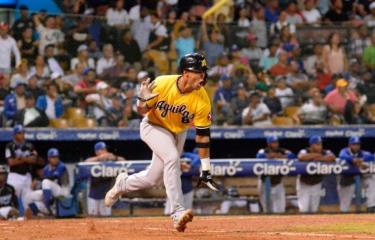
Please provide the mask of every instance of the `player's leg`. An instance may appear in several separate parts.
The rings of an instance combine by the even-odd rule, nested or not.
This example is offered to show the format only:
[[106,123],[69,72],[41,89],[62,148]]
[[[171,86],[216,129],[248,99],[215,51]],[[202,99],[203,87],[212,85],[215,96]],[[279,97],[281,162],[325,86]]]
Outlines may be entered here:
[[355,190],[355,185],[353,184],[346,186],[340,185],[338,182],[337,189],[339,199],[340,211],[341,212],[348,212],[351,204],[352,198],[354,194]]
[[94,199],[89,197],[87,197],[87,211],[90,217],[91,216],[98,216],[99,214],[99,200]]
[[12,209],[12,207],[8,206],[4,207],[0,207],[0,219],[8,219],[11,211]]
[[106,207],[104,203],[104,200],[96,200],[98,201],[98,205],[99,215],[102,216],[111,216],[112,212],[112,208],[110,207]]
[[51,180],[47,179],[44,179],[42,182],[42,189],[45,190],[50,190],[54,198],[55,197],[60,197],[65,196],[65,197],[69,195],[69,189],[67,186],[66,188],[61,186],[55,182]]
[[190,209],[194,208],[193,207],[194,192],[193,190],[187,193],[183,194],[184,204],[185,204],[185,208]]
[[310,203],[309,199],[310,193],[309,195],[310,186],[300,181],[300,176],[298,176],[297,179],[296,189],[297,191],[297,200],[299,211],[299,212],[304,213],[308,212]]
[[372,212],[373,211],[375,210],[375,175],[366,175],[364,178],[364,182],[367,201],[366,203],[367,203],[368,210]]
[[266,204],[265,197],[264,184],[261,178],[259,178],[258,180],[258,184],[259,200],[260,204],[262,208],[263,212],[266,212]]
[[285,190],[283,182],[280,183],[276,185],[277,186],[272,187],[271,191],[272,201],[272,212],[275,213],[284,213],[285,211],[286,203],[285,194]]
[[164,215],[170,215],[172,213],[172,209],[171,204],[167,196],[166,199],[164,211]]
[[35,191],[29,191],[26,195],[24,201],[25,206],[26,206],[25,210],[26,212],[28,208],[29,209],[31,210],[33,215],[37,215],[39,211],[38,206],[37,208],[36,202],[40,202],[43,201],[43,191],[41,190],[37,190]]
[[319,183],[312,186],[311,185],[310,194],[310,209],[313,214],[319,210],[321,195],[322,183]]

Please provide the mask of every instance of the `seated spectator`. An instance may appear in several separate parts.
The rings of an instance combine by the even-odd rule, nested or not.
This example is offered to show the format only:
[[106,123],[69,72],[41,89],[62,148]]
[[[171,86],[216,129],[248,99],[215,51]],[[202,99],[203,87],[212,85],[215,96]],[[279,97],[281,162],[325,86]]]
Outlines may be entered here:
[[287,85],[287,81],[285,77],[278,77],[276,81],[277,84],[275,90],[275,96],[279,98],[283,109],[289,106],[293,105],[295,96],[293,90],[289,87]]
[[19,7],[20,13],[20,17],[14,22],[12,27],[11,29],[12,37],[13,35],[15,39],[20,40],[25,29],[32,29],[34,28],[34,24],[32,20],[29,15],[29,10],[27,6],[26,5],[22,5]]
[[69,74],[62,77],[62,82],[67,85],[71,87],[72,88],[82,79],[82,75],[85,69],[82,64],[78,63],[77,65],[76,63],[75,69]]
[[102,79],[104,80],[112,86],[116,88],[120,88],[121,84],[127,76],[127,71],[124,59],[124,56],[118,53],[115,57],[115,64],[111,67],[108,68],[103,71],[102,75]]
[[179,35],[175,41],[174,46],[177,52],[177,57],[178,55],[177,61],[178,65],[180,63],[180,59],[185,55],[194,52],[194,50],[196,46],[195,41],[192,35],[191,30],[190,28],[185,27],[181,27],[180,30]]
[[124,8],[124,0],[116,0],[114,5],[113,7],[109,7],[106,12],[106,18],[108,26],[113,27],[114,27],[118,30],[122,30],[126,28],[129,24],[130,21],[129,16],[127,12]]
[[33,39],[33,30],[30,26],[29,28],[24,28],[22,32],[22,37],[17,41],[17,45],[20,51],[22,57],[30,62],[30,63],[34,61],[38,53],[38,46],[39,42]]
[[227,55],[225,54],[223,54],[217,58],[217,64],[209,69],[207,73],[209,75],[207,76],[213,77],[217,79],[219,79],[224,76],[228,76],[227,77],[232,75],[233,68],[233,64],[230,63]]
[[267,31],[267,27],[265,19],[265,13],[263,8],[261,7],[257,7],[259,8],[255,9],[255,14],[253,14],[253,18],[251,22],[251,32],[252,32],[256,35],[257,39],[257,47],[264,48],[266,48],[268,44]]
[[269,49],[269,53],[267,54],[264,52],[260,60],[259,66],[263,68],[263,69],[267,71],[270,70],[271,67],[278,63],[278,58],[277,54],[278,46],[275,44],[271,44],[270,48]]
[[118,48],[120,52],[125,58],[125,62],[130,65],[134,67],[140,67],[140,65],[142,58],[142,54],[140,48],[138,44],[134,39],[132,34],[130,30],[125,30],[122,36],[121,42],[119,44],[118,42],[117,50]]
[[63,102],[62,98],[58,95],[58,86],[54,83],[50,83],[52,84],[47,85],[47,94],[42,96],[39,96],[37,99],[36,107],[41,110],[45,112],[45,113],[49,119],[54,119],[62,117],[64,110]]
[[[279,213],[284,213],[286,209],[286,196],[285,191],[284,184],[282,180],[282,175],[270,176],[271,188],[271,209],[267,209],[266,202],[266,195],[263,187],[265,183],[266,176],[261,176],[258,184],[258,188],[260,192],[260,201],[262,208],[264,212]],[[259,150],[256,156],[257,159],[277,160],[286,159],[294,159],[295,155],[290,151],[286,149],[280,147],[279,143],[279,139],[275,136],[267,137],[267,147]]]
[[[323,54],[323,48],[321,44],[317,43],[315,44],[314,45],[314,54],[307,57],[305,61],[304,62],[304,67],[307,74],[311,76],[315,76],[317,75],[316,68],[316,64],[323,62],[323,57],[322,52]],[[314,0],[310,0],[312,1]]]
[[274,23],[277,22],[280,14],[279,9],[279,1],[277,0],[272,0],[267,2],[267,5],[265,9],[265,13],[264,13],[266,21],[270,23]]
[[[316,62],[315,66],[316,78],[316,86],[322,91],[323,91],[327,92],[327,88],[328,90],[332,84],[331,82],[333,78],[332,79],[331,74],[327,73],[325,70],[324,62]],[[336,76],[336,74],[332,75],[335,76]],[[330,91],[329,89],[328,92]]]
[[122,114],[122,120],[118,123],[122,126],[126,126],[132,128],[138,128],[141,120],[142,120],[142,116],[137,112],[136,108],[136,104],[137,100],[135,92],[136,92],[135,85],[131,82],[124,82],[121,87],[122,93],[122,101],[125,101],[124,106],[124,110]]
[[270,26],[270,36],[274,36],[273,37],[280,35],[281,31],[284,27],[288,29],[290,34],[295,32],[295,25],[289,23],[287,20],[288,14],[284,11],[283,10],[280,14],[278,21],[274,23]]
[[300,13],[299,12],[298,8],[297,3],[296,1],[289,1],[287,7],[286,11],[287,15],[286,20],[290,25],[301,25],[303,22],[303,20]]
[[30,75],[32,75],[36,77],[38,84],[38,86],[43,86],[45,83],[47,79],[49,79],[51,73],[49,67],[45,64],[45,60],[43,56],[42,55],[38,55],[34,60],[35,60],[35,65],[30,68]]
[[70,65],[70,69],[73,70],[75,69],[76,64],[80,63],[82,64],[84,68],[95,68],[95,63],[94,59],[90,58],[89,57],[88,53],[88,49],[87,45],[80,45],[77,50],[78,56],[72,59],[71,60]]
[[151,49],[159,51],[163,51],[162,53],[167,50],[168,50],[169,46],[169,42],[170,40],[165,26],[156,13],[152,13],[154,14],[151,14],[151,30],[149,38],[149,44],[147,45],[146,50],[151,50]]
[[365,24],[368,28],[374,28],[375,26],[375,2],[371,2],[370,7],[369,5],[370,13],[371,14],[369,14],[364,18]]
[[258,65],[259,61],[260,60],[262,56],[262,52],[261,48],[257,47],[257,39],[256,35],[250,32],[248,35],[249,46],[247,48],[243,48],[241,51],[241,55],[242,57],[246,57],[252,65]]
[[[88,214],[91,216],[111,216],[112,212],[110,207],[105,207],[104,202],[105,195],[110,188],[113,184],[114,178],[108,177],[91,177],[89,181],[89,191],[87,200]],[[87,162],[96,162],[117,161],[122,161],[126,160],[123,157],[117,156],[107,150],[107,145],[103,142],[97,142],[94,147],[95,152],[95,156],[89,158],[84,161]]]
[[348,89],[348,82],[344,79],[338,79],[336,83],[336,89],[328,93],[326,97],[325,96],[324,101],[330,111],[334,114],[343,115],[347,104],[350,102],[353,104],[357,101],[357,98],[354,92]]
[[215,93],[214,97],[213,102],[215,106],[216,117],[215,118],[217,122],[218,125],[224,125],[228,124],[227,122],[228,118],[232,113],[230,106],[230,103],[233,97],[234,97],[232,85],[232,81],[230,77],[226,75],[225,75],[220,78],[220,79],[222,87],[219,88]]
[[45,90],[42,88],[38,86],[38,84],[37,79],[35,75],[31,75],[28,79],[28,84],[26,88],[26,91],[32,94],[36,99],[40,96],[45,94]]
[[242,112],[242,121],[243,125],[251,125],[255,127],[260,127],[271,126],[272,124],[270,116],[271,113],[267,106],[261,101],[261,96],[256,92],[250,95],[249,104]]
[[352,30],[351,33],[349,44],[349,54],[350,58],[361,58],[364,51],[364,49],[371,45],[371,40],[368,34],[368,32],[367,27],[363,26],[358,30],[360,31],[354,30]]
[[113,50],[113,48],[111,44],[107,44],[103,46],[103,57],[98,60],[96,68],[97,66],[96,72],[98,75],[99,77],[104,71],[104,70],[113,66],[114,66],[115,62]]
[[47,45],[45,49],[45,57],[47,61],[50,72],[54,72],[58,73],[62,76],[64,76],[64,72],[58,60],[55,56],[54,51],[54,46],[52,45]]
[[347,12],[343,10],[343,4],[342,0],[333,0],[331,9],[325,14],[324,18],[324,22],[326,23],[339,24],[349,21],[349,17]]
[[16,57],[15,58],[15,66],[19,65],[21,61],[21,56],[16,42],[13,37],[11,37],[8,33],[9,28],[8,24],[7,24],[3,22],[1,23],[0,24],[0,46],[2,46],[0,49],[0,57],[1,55],[0,64],[0,71],[4,73],[11,73],[12,68],[11,70],[12,56]]
[[[10,94],[11,92],[11,90],[9,84],[9,77],[6,75],[2,73],[0,73],[0,118],[2,118],[2,114],[4,109],[4,105],[6,96]],[[2,125],[2,121],[0,119],[0,126]]]
[[15,88],[16,84],[20,82],[27,84],[29,75],[30,74],[28,68],[28,61],[25,59],[23,59],[20,64],[17,68],[17,71],[13,74],[11,78],[10,83],[11,88]]
[[237,95],[232,98],[230,104],[230,108],[232,109],[233,113],[233,120],[230,121],[230,124],[237,125],[241,125],[242,123],[242,111],[247,107],[249,103],[248,96],[246,89],[243,84],[244,83],[240,83],[237,87]]
[[276,77],[279,76],[285,76],[290,72],[290,68],[288,65],[288,57],[286,52],[280,52],[279,56],[278,57],[278,63],[273,65],[269,70],[272,76]]
[[106,116],[108,124],[108,126],[115,127],[127,127],[128,125],[127,119],[124,114],[124,111],[123,100],[122,96],[117,94],[112,99],[112,105],[108,110],[108,112]]
[[64,33],[60,30],[56,24],[56,18],[53,16],[48,16],[45,18],[45,22],[43,24],[41,19],[42,15],[38,13],[33,16],[34,23],[39,34],[39,54],[43,55],[45,54],[45,50],[48,45],[52,46],[53,53],[57,53],[57,50],[60,44],[64,43]]
[[[323,60],[325,68],[325,71],[330,74],[343,73],[347,71],[347,58],[345,52],[345,51],[340,45],[341,42],[339,33],[335,32],[330,35],[330,36],[328,40],[328,44],[323,48]],[[334,0],[337,1],[342,1],[340,0]]]
[[294,90],[300,91],[307,90],[312,86],[312,84],[309,80],[307,76],[300,70],[300,68],[299,64],[295,61],[294,60],[290,62],[290,71],[286,78],[287,84]]
[[317,10],[316,5],[316,1],[314,0],[305,0],[304,3],[305,8],[302,12],[302,15],[305,23],[310,24],[319,24],[321,21],[321,15],[319,11]]
[[273,87],[271,87],[268,91],[266,96],[263,101],[269,109],[271,113],[271,116],[280,114],[282,111],[282,107],[281,103],[280,98],[276,96],[276,89]]
[[106,83],[104,82],[100,82],[96,85],[96,89],[97,93],[93,93],[86,96],[85,99],[87,103],[93,105],[93,114],[95,117],[97,121],[99,126],[107,126],[108,124],[106,120],[106,116],[108,111],[108,109],[112,107],[112,101],[110,98],[110,94],[111,94],[109,90],[110,86]]
[[240,9],[239,13],[239,17],[237,21],[237,26],[241,27],[242,28],[249,28],[250,26],[250,22],[248,16],[248,9],[244,8]]
[[362,60],[363,58],[363,63],[366,64],[367,67],[373,70],[375,69],[375,32],[373,32],[371,36],[371,45],[366,48],[363,53]]
[[320,93],[315,93],[312,98],[312,99],[303,104],[296,114],[295,118],[294,116],[295,121],[304,125],[308,125],[325,124],[327,121],[328,116],[328,112],[327,108],[324,103],[323,99]]
[[25,96],[25,108],[22,109],[17,111],[15,117],[15,123],[18,124],[22,125],[26,127],[44,127],[48,126],[49,123],[48,118],[44,112],[36,107],[35,104],[35,97],[30,93],[26,93]]
[[219,56],[223,54],[224,50],[224,46],[220,40],[220,33],[217,29],[212,30],[209,37],[207,30],[206,22],[203,19],[202,24],[202,32],[203,44],[203,48],[205,52],[205,56],[207,60],[209,66],[211,66],[215,65],[216,60]]
[[0,220],[14,219],[18,217],[19,213],[18,208],[18,201],[14,187],[7,183],[8,174],[8,170],[7,170],[5,165],[0,165],[0,199],[2,199],[0,202]]
[[6,125],[8,126],[12,125],[17,112],[18,111],[25,108],[25,101],[26,103],[25,96],[25,90],[26,86],[27,85],[22,82],[18,82],[20,83],[17,83],[15,88],[14,93],[11,93],[5,97],[4,102],[4,115],[6,119]]
[[[299,175],[297,178],[297,198],[299,211],[302,213],[313,213],[317,212],[319,208],[321,195],[323,175]],[[313,161],[334,162],[336,158],[334,154],[329,150],[323,149],[322,139],[320,136],[314,135],[309,138],[309,147],[301,150],[298,154],[298,159],[301,161]]]
[[82,74],[82,78],[74,87],[74,92],[79,95],[85,96],[92,93],[96,93],[96,86],[99,80],[97,80],[95,71],[96,70],[88,68],[90,69],[85,69]]

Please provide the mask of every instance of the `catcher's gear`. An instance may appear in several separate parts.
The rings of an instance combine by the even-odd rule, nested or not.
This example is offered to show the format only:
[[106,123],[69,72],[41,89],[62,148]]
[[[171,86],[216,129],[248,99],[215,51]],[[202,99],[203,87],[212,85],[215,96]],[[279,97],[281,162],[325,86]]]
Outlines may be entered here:
[[156,93],[152,93],[152,92],[156,87],[155,82],[151,82],[150,78],[146,79],[147,80],[142,81],[139,93],[138,98],[141,102],[146,102],[158,96],[160,94]]
[[210,188],[211,190],[215,191],[219,191],[219,186],[212,178],[212,176],[209,171],[202,171],[198,181],[197,187],[199,187],[203,184]]
[[183,74],[183,71],[189,71],[193,72],[204,73],[205,74],[203,84],[201,85],[205,85],[207,81],[207,72],[208,68],[207,66],[207,62],[205,58],[202,54],[196,53],[191,53],[182,57],[179,64],[179,72]]

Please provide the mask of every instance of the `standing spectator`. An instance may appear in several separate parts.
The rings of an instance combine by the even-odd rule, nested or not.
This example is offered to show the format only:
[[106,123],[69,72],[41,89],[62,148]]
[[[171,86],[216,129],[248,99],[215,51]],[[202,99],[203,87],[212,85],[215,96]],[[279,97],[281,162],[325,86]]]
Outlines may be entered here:
[[243,48],[241,51],[241,53],[242,57],[246,57],[249,61],[251,65],[258,65],[259,61],[260,60],[262,56],[262,52],[261,48],[257,47],[257,39],[256,35],[250,32],[249,31],[248,37],[249,45],[247,48]]
[[107,9],[106,14],[107,23],[110,27],[114,27],[116,31],[117,30],[122,30],[126,28],[129,24],[129,16],[127,12],[124,8],[124,0],[116,0],[115,5],[114,7],[111,7]]
[[291,88],[287,86],[285,77],[281,77],[277,78],[277,85],[275,91],[275,96],[279,98],[283,109],[289,106],[293,105],[295,96],[292,89]]
[[[299,175],[297,178],[297,187],[298,208],[301,213],[314,213],[318,211],[320,203],[322,185],[323,175]],[[336,158],[334,154],[329,150],[323,149],[322,138],[316,135],[314,135],[309,138],[309,147],[300,151],[297,158],[301,161],[313,161],[334,162]]]
[[26,127],[44,127],[48,126],[49,122],[47,117],[43,111],[35,107],[35,98],[31,93],[27,92],[25,95],[25,108],[22,109],[17,111],[15,117],[15,123],[18,124],[22,125]]
[[316,5],[316,1],[314,0],[305,0],[304,2],[305,8],[302,12],[302,15],[305,21],[305,23],[310,24],[319,24],[321,21],[321,15],[319,11],[317,10]]
[[367,67],[373,70],[375,69],[375,32],[373,32],[371,36],[371,45],[369,46],[364,50],[362,60],[363,58],[363,63],[366,64]]
[[178,38],[175,41],[174,45],[173,45],[177,51],[177,57],[178,55],[177,62],[178,63],[180,63],[180,59],[185,55],[194,52],[195,46],[195,41],[193,37],[192,36],[191,29],[186,27],[181,27],[180,30]]
[[279,76],[285,76],[290,72],[290,68],[288,65],[288,58],[287,53],[283,51],[282,53],[281,51],[278,57],[278,63],[273,65],[269,70],[272,76],[276,77]]
[[368,28],[374,28],[375,26],[375,2],[372,2],[369,7],[370,11],[370,14],[368,15],[364,18],[365,24]]
[[203,19],[202,24],[202,29],[203,47],[208,64],[212,66],[215,65],[216,60],[219,56],[223,54],[224,50],[224,46],[220,41],[219,36],[220,38],[220,32],[217,30],[212,30],[210,34],[210,39],[208,35],[206,22]]
[[271,87],[268,91],[266,96],[263,101],[269,109],[271,113],[271,116],[277,115],[281,113],[282,111],[282,107],[281,103],[280,98],[276,96],[276,89],[273,87]]
[[230,122],[230,124],[237,125],[241,125],[242,123],[242,111],[247,107],[249,103],[248,99],[248,95],[244,86],[243,83],[240,83],[237,87],[237,95],[235,96],[231,99],[230,108],[232,109],[233,113],[233,118]]
[[257,38],[257,46],[261,48],[266,48],[268,44],[267,31],[267,25],[265,20],[264,9],[260,7],[255,9],[255,13],[254,14],[253,19],[251,22],[251,32],[255,33],[255,34]]
[[[344,148],[340,151],[339,158],[343,160],[348,164],[356,167],[360,169],[366,169],[366,162],[374,160],[374,156],[369,152],[365,151],[361,149],[361,141],[359,137],[351,137],[348,142],[348,147]],[[340,204],[340,212],[348,212],[350,207],[355,190],[355,184],[354,175],[340,175],[338,179],[338,183],[337,187]],[[372,175],[366,177],[370,180],[370,184],[365,184],[366,190],[369,194],[367,196],[368,207],[375,207],[374,197],[375,193],[371,193],[372,189],[367,187],[370,185],[374,185],[374,180],[371,181]]]
[[331,9],[326,13],[324,17],[324,21],[327,23],[338,24],[349,21],[349,17],[347,12],[343,10],[343,4],[342,0],[333,0]]
[[22,34],[18,41],[17,40],[17,45],[20,51],[22,58],[26,59],[30,63],[34,62],[35,58],[37,55],[39,42],[33,39],[33,29],[29,27],[23,29]]
[[13,124],[14,118],[16,114],[16,112],[24,108],[26,100],[25,99],[25,92],[26,84],[20,82],[16,84],[16,85],[14,93],[11,93],[5,97],[4,102],[4,115],[6,119],[6,125],[8,126]]
[[[91,177],[89,184],[89,192],[87,200],[88,214],[91,216],[111,216],[111,207],[105,207],[104,202],[104,198],[106,193],[111,187],[114,179],[109,177]],[[122,161],[126,160],[123,157],[117,156],[107,150],[107,145],[103,142],[97,142],[94,147],[95,153],[96,156],[86,159],[85,162],[96,162],[117,161]]]
[[[260,193],[260,200],[263,211],[266,212],[270,211],[272,213],[284,213],[286,208],[286,200],[284,184],[282,180],[282,175],[270,176],[271,187],[270,192],[271,205],[271,209],[267,209],[265,195],[264,187],[265,181],[266,176],[261,176],[258,182],[258,189]],[[279,139],[275,136],[267,137],[267,147],[259,150],[256,156],[257,159],[277,160],[286,159],[294,159],[295,155],[290,151],[279,146]]]
[[134,67],[140,68],[140,64],[142,59],[142,54],[139,46],[136,40],[134,40],[132,33],[130,30],[125,30],[122,36],[121,42],[118,44],[117,49],[119,49],[120,53],[125,57],[125,62],[133,66]]
[[47,45],[45,48],[45,58],[48,64],[48,69],[49,67],[50,72],[54,73],[55,72],[60,74],[60,76],[64,76],[64,72],[60,64],[55,55],[54,50],[54,45]]
[[78,56],[72,59],[71,60],[70,65],[70,69],[73,70],[75,69],[76,64],[81,63],[84,67],[85,68],[95,68],[95,63],[94,59],[90,58],[89,59],[88,50],[88,46],[84,44],[82,45],[80,45],[77,49]]
[[106,120],[106,116],[108,111],[108,109],[112,107],[112,101],[109,97],[111,93],[110,93],[108,84],[104,82],[100,82],[96,85],[96,89],[97,93],[95,93],[87,95],[85,99],[87,103],[95,105],[94,106],[93,113],[97,121],[100,126],[107,126],[108,124]]
[[15,88],[16,84],[21,82],[27,84],[29,76],[29,74],[28,61],[25,59],[23,59],[20,63],[18,67],[17,66],[17,71],[13,74],[11,78],[10,83],[11,88]]
[[60,44],[64,43],[64,34],[60,29],[56,28],[56,18],[53,16],[47,16],[45,20],[45,24],[44,26],[41,20],[41,14],[35,14],[33,18],[36,28],[40,36],[39,49],[39,54],[44,55],[45,48],[49,45],[52,45],[54,53],[57,53],[57,50]]
[[215,93],[213,101],[216,107],[215,111],[217,115],[215,119],[217,120],[219,125],[225,124],[224,125],[228,124],[227,119],[228,121],[228,118],[232,113],[230,106],[230,103],[233,97],[232,79],[229,76],[225,75],[220,78],[220,79],[222,87],[219,88]]
[[272,124],[270,117],[270,113],[271,113],[267,106],[261,101],[261,96],[256,92],[252,94],[251,93],[249,101],[251,101],[250,102],[247,108],[245,108],[242,112],[242,121],[243,125],[252,125],[255,127],[271,126]]
[[[323,60],[326,70],[327,73],[332,74],[339,73],[343,73],[348,70],[347,69],[347,60],[346,55],[344,49],[340,46],[341,42],[340,41],[340,37],[339,33],[335,32],[330,35],[330,36],[328,40],[328,44],[323,48]],[[342,1],[340,0],[335,0],[338,1]]]
[[113,47],[111,44],[107,44],[103,46],[103,57],[101,58],[97,61],[97,66],[96,73],[100,76],[103,72],[104,70],[113,66],[114,66],[115,62],[114,57]]
[[301,16],[298,11],[298,7],[296,1],[289,1],[286,11],[287,15],[286,19],[289,24],[292,25],[301,25],[303,22],[303,20]]
[[340,79],[336,81],[336,89],[328,93],[324,100],[325,103],[329,109],[333,114],[337,114],[341,116],[344,114],[346,108],[349,103],[354,104],[357,100],[357,98],[354,92],[348,89],[348,82],[344,79]]
[[297,115],[293,118],[298,121],[296,122],[306,125],[308,125],[325,124],[327,120],[328,115],[328,111],[326,106],[325,105],[322,97],[320,93],[315,93],[312,97],[312,99],[303,104],[296,114]]
[[44,57],[40,55],[38,55],[35,59],[35,65],[30,68],[30,75],[34,75],[37,80],[39,86],[41,86],[45,84],[45,83],[49,78],[51,73],[49,68],[45,63]]
[[[20,202],[21,198],[24,202],[27,195],[31,188],[31,168],[36,164],[38,155],[32,143],[25,141],[25,131],[22,125],[16,125],[13,130],[13,140],[6,145],[5,150],[5,157],[9,166],[10,172],[8,176],[7,183],[14,187],[17,196]],[[20,209],[21,215],[22,215],[21,207]],[[26,210],[26,207],[22,208]]]
[[34,28],[34,24],[32,20],[31,18],[30,20],[29,14],[28,7],[24,5],[21,5],[19,9],[20,9],[20,16],[13,24],[11,31],[13,37],[18,40],[21,39],[23,31],[28,28],[32,29]]
[[20,64],[21,60],[21,56],[15,40],[8,34],[8,30],[9,28],[8,24],[1,22],[3,23],[0,23],[0,57],[1,55],[0,62],[0,71],[4,72],[5,73],[10,73],[11,71],[12,53],[15,57],[15,62],[17,67]]
[[54,83],[50,83],[52,84],[47,85],[47,94],[42,96],[39,96],[37,99],[36,107],[41,110],[45,112],[46,116],[50,119],[54,119],[59,118],[63,115],[64,111],[63,101],[61,97],[58,94],[58,86]]
[[8,173],[8,171],[4,165],[0,165],[0,200],[1,198],[0,205],[0,220],[6,219],[12,219],[18,217],[19,212],[18,209],[18,202],[16,194],[14,187],[7,183]]

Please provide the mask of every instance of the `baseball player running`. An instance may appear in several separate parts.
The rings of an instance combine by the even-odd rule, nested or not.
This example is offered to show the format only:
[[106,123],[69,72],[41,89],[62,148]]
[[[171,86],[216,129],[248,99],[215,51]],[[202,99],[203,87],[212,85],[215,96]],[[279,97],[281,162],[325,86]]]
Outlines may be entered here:
[[147,115],[141,123],[140,130],[141,139],[150,147],[153,152],[152,160],[148,169],[130,176],[125,173],[119,174],[114,185],[107,193],[105,199],[106,206],[112,206],[122,194],[158,185],[163,179],[168,199],[172,206],[172,218],[174,228],[180,232],[184,231],[187,223],[192,221],[193,214],[191,209],[185,209],[181,185],[181,173],[179,159],[182,152],[186,136],[186,130],[193,125],[196,129],[196,142],[201,162],[201,172],[198,185],[204,184],[213,190],[218,191],[218,185],[214,182],[210,173],[210,162],[209,151],[211,116],[211,107],[210,100],[204,88],[207,75],[207,66],[205,57],[197,53],[192,53],[184,56],[180,61],[180,71],[182,75],[167,75],[158,77],[151,83],[149,78],[141,83],[137,104],[138,113]]

